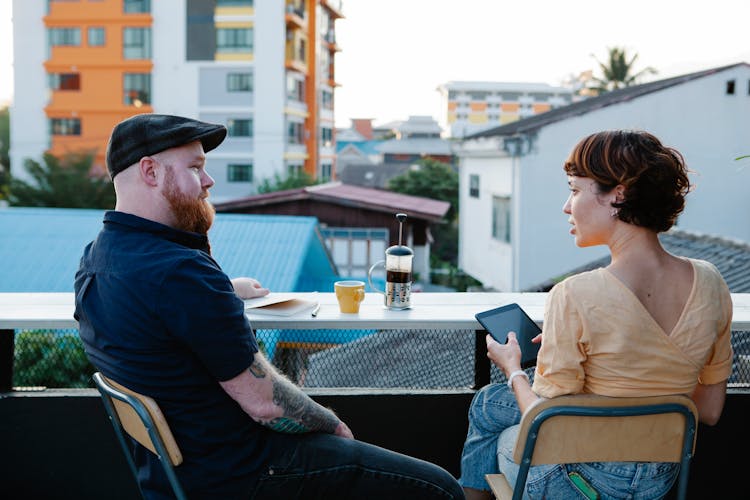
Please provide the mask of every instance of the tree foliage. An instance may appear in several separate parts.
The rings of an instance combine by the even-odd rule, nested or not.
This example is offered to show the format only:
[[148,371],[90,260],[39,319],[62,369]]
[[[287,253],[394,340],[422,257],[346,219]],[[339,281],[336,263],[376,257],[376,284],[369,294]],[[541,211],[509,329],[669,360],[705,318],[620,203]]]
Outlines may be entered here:
[[277,173],[272,179],[267,178],[262,181],[258,187],[258,192],[262,194],[278,191],[300,188],[316,184],[318,183],[315,179],[305,172],[300,171],[283,178]]
[[388,190],[396,192],[450,202],[451,206],[446,215],[446,220],[451,223],[455,220],[458,209],[458,175],[451,166],[433,159],[428,158],[419,161],[416,168],[391,179],[388,184]]
[[92,376],[95,370],[85,354],[83,346],[77,334],[73,333],[58,333],[46,331],[29,330],[18,333],[15,340],[14,386],[42,386],[56,388],[81,388],[92,387]]
[[433,267],[440,267],[443,263],[453,267],[457,264],[458,246],[458,232],[455,223],[458,212],[458,175],[450,165],[429,158],[418,161],[418,168],[409,171],[391,179],[388,184],[389,190],[400,193],[429,198],[449,202],[451,207],[445,215],[446,223],[433,225],[431,229],[434,239],[434,243],[432,247],[431,258]]
[[607,48],[608,52],[608,57],[606,62],[601,61],[592,55],[599,65],[602,77],[594,77],[593,81],[598,85],[593,88],[598,92],[602,93],[634,85],[638,83],[645,76],[649,74],[656,74],[657,70],[652,67],[647,67],[635,73],[635,64],[638,58],[638,53],[629,58],[626,48],[615,47]]
[[28,182],[12,177],[10,182],[10,203],[15,206],[73,208],[113,208],[115,203],[114,189],[109,177],[92,174],[93,155],[89,153],[71,153],[60,159],[50,154],[45,154],[43,165],[31,159],[26,160],[24,166],[34,182]]

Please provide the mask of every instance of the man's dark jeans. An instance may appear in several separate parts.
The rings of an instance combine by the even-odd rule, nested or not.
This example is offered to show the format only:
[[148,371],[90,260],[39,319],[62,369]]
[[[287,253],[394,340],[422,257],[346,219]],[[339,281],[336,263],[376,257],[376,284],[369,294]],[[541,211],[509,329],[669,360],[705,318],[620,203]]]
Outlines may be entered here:
[[437,465],[359,441],[341,438],[330,434],[319,434],[293,435],[274,433],[271,438],[273,442],[273,450],[267,467],[258,478],[257,486],[249,498],[256,500],[267,499],[414,499],[463,499],[464,495],[461,487],[452,475]]

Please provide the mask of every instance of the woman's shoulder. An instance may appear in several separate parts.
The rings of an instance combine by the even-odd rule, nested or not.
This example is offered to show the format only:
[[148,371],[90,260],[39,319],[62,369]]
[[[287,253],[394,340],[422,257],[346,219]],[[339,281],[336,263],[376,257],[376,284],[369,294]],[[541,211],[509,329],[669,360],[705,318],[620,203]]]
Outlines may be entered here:
[[568,293],[580,293],[601,290],[602,287],[606,287],[610,274],[604,267],[583,272],[573,275],[567,277],[555,285],[552,290],[557,289],[557,291],[564,291]]
[[692,265],[695,271],[695,276],[696,282],[702,285],[710,285],[716,287],[727,288],[727,285],[719,269],[712,263],[708,261],[700,259],[686,258]]
[[712,263],[705,260],[685,257],[685,259],[691,263],[698,277],[702,280],[713,278],[723,281],[723,277],[717,267]]

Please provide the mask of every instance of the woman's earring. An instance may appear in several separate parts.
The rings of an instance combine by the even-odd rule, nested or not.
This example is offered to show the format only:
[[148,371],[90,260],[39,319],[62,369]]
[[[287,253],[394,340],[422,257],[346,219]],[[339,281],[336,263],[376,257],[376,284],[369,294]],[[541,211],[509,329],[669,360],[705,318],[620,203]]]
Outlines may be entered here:
[[613,208],[611,212],[611,216],[613,217],[617,217],[619,214],[619,209],[615,208]]

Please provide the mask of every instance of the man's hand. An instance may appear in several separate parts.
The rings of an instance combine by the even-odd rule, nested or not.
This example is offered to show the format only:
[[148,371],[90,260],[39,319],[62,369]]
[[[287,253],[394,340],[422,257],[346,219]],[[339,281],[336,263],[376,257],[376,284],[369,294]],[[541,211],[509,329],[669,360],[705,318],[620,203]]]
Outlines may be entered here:
[[248,277],[239,277],[231,280],[234,289],[239,298],[243,299],[250,299],[267,295],[269,293],[269,289],[262,287],[259,281]]
[[342,420],[337,427],[334,433],[335,435],[349,439],[353,439],[354,437],[352,432]]

